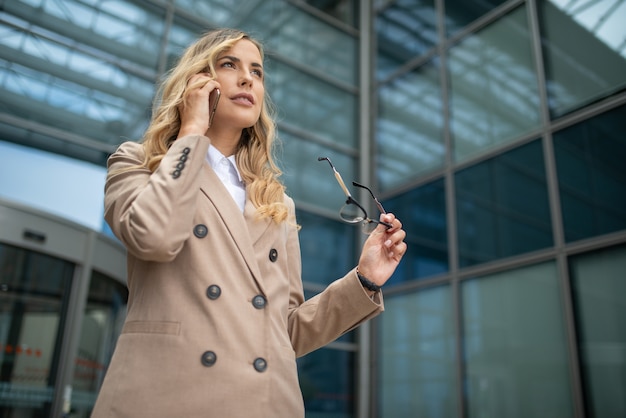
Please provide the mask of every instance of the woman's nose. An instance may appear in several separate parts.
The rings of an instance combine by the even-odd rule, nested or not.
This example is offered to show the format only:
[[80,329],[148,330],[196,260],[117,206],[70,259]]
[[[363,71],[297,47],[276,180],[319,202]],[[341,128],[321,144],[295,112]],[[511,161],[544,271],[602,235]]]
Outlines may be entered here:
[[244,72],[241,77],[240,80],[240,84],[241,86],[245,86],[246,84],[251,85],[252,85],[253,78],[252,77],[249,72]]

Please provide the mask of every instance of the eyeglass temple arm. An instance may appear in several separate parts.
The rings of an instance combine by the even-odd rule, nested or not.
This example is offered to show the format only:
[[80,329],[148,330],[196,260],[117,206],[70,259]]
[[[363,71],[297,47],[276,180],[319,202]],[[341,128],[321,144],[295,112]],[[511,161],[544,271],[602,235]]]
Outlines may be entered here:
[[354,186],[362,188],[367,190],[368,191],[375,202],[379,210],[382,214],[386,214],[387,213],[380,202],[369,188],[355,181],[351,182]]
[[318,157],[318,161],[326,160],[329,164],[334,173],[336,179],[342,189],[349,200],[353,198],[352,197],[343,180],[341,176],[337,170],[335,168],[328,157]]

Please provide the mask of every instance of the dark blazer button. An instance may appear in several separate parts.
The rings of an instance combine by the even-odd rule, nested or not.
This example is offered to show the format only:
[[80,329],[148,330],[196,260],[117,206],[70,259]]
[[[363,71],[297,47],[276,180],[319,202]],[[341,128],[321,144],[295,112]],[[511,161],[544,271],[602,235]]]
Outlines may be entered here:
[[186,155],[190,153],[190,149],[189,147],[185,147],[182,152],[182,153]]
[[272,248],[269,253],[269,258],[271,262],[275,262],[276,261],[278,256],[278,252],[276,249]]
[[253,365],[256,371],[259,372],[264,372],[267,368],[267,363],[265,359],[261,358],[256,358],[254,361]]
[[210,285],[207,289],[206,294],[209,299],[214,300],[219,298],[221,294],[221,288],[217,285]]
[[182,162],[179,162],[176,166],[177,169],[183,171],[181,170],[185,167],[185,163],[181,161]]
[[180,177],[181,171],[177,169],[178,170],[176,170],[172,173],[172,177],[175,179],[178,179],[176,178]]
[[205,367],[209,367],[213,366],[216,363],[217,357],[214,351],[207,351],[202,354],[201,358],[201,362]]
[[184,162],[188,159],[188,158],[187,154],[182,154],[179,159],[179,161]]
[[195,226],[193,232],[195,236],[199,238],[203,238],[207,235],[208,231],[208,229],[205,225],[201,224],[199,224]]
[[262,309],[264,308],[266,304],[266,300],[264,296],[260,295],[258,295],[254,297],[252,301],[253,306],[257,309]]

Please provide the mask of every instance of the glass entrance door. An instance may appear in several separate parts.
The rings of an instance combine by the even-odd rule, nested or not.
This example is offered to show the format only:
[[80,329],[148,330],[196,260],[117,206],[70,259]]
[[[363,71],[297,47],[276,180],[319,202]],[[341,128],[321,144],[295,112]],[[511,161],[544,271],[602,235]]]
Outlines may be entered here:
[[58,258],[5,244],[0,244],[0,418],[48,418],[53,399],[62,331],[69,298],[69,291],[74,270],[74,264]]

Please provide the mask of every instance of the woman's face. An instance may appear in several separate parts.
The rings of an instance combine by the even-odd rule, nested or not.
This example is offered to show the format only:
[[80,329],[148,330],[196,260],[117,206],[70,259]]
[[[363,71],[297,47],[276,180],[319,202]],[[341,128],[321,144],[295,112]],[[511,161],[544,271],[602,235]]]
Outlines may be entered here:
[[228,126],[238,129],[243,129],[253,126],[259,118],[263,104],[265,91],[264,82],[263,64],[260,52],[256,45],[247,39],[241,39],[230,49],[221,54],[218,58],[215,66],[216,80],[220,84],[221,95],[215,115],[213,125],[223,127]]

